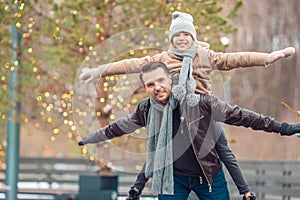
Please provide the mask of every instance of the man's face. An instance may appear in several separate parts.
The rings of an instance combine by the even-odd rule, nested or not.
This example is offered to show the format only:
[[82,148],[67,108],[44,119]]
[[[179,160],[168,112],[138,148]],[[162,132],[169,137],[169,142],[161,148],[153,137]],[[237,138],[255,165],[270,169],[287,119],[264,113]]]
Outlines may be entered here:
[[171,89],[172,79],[171,81],[170,75],[166,74],[166,73],[162,68],[158,68],[150,72],[144,73],[142,78],[144,82],[144,87],[147,93],[151,95],[155,100],[163,104],[167,104],[170,95]]
[[192,37],[189,33],[185,32],[179,32],[175,34],[174,34],[172,38],[172,43],[174,47],[180,50],[186,50],[190,48],[194,41]]

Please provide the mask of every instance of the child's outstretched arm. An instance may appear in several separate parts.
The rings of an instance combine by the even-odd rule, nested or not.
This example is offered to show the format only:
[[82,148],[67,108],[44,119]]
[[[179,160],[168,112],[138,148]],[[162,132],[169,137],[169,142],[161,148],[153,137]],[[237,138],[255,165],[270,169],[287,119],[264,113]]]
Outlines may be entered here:
[[137,73],[139,72],[141,67],[146,64],[150,62],[161,61],[163,56],[159,53],[152,56],[147,56],[139,58],[134,58],[126,59],[119,61],[101,65],[95,68],[82,68],[82,71],[80,75],[79,74],[79,79],[85,81],[85,83],[89,83],[93,81],[102,77],[116,75],[131,73]]
[[241,52],[229,53],[215,52],[212,50],[208,50],[208,52],[211,62],[214,63],[215,67],[216,68],[220,70],[230,70],[235,68],[244,67],[264,66],[267,67],[267,66],[275,63],[281,59],[286,58],[294,54],[295,52],[295,48],[293,47],[287,47],[287,48],[269,53],[253,52]]

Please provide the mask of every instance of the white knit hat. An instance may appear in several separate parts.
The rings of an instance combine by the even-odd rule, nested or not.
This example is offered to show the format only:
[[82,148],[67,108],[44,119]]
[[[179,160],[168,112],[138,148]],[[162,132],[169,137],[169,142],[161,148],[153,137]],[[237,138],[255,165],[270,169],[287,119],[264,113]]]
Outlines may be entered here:
[[169,42],[172,42],[172,38],[175,33],[182,32],[186,32],[192,35],[193,38],[196,42],[196,31],[194,27],[193,21],[193,17],[189,14],[176,11],[172,13],[172,22],[169,29]]

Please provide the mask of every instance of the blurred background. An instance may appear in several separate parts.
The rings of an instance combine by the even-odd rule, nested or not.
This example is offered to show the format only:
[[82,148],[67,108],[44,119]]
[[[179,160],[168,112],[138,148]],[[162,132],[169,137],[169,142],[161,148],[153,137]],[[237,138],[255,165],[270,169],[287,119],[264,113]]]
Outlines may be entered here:
[[[89,133],[85,121],[94,118],[101,127],[115,119],[117,110],[123,110],[125,114],[136,105],[145,96],[137,87],[133,95],[124,100],[118,96],[112,95],[113,88],[122,77],[118,76],[102,78],[92,89],[98,93],[83,99],[84,104],[93,104],[91,112],[74,109],[72,103],[78,81],[78,74],[82,67],[95,67],[108,61],[115,61],[126,58],[146,56],[168,48],[167,41],[163,40],[155,44],[155,48],[144,49],[147,36],[132,39],[125,44],[108,46],[104,44],[116,35],[138,28],[162,28],[168,31],[172,12],[176,10],[191,13],[193,17],[198,39],[209,43],[212,50],[224,52],[254,51],[267,53],[292,46],[296,49],[295,55],[268,67],[256,67],[249,69],[237,69],[230,72],[216,72],[212,83],[218,96],[230,102],[266,115],[271,116],[278,120],[293,123],[299,122],[300,96],[300,53],[300,3],[296,0],[184,0],[180,1],[166,0],[129,1],[121,0],[92,0],[88,1],[52,0],[7,1],[3,0],[0,3],[0,162],[0,168],[6,169],[6,160],[8,129],[9,119],[19,124],[19,158],[83,158],[96,162],[100,168],[109,166],[117,170],[132,163],[126,155],[127,151],[141,153],[145,152],[145,138],[143,129],[131,135],[114,140],[113,145],[123,150],[124,154],[114,153],[111,146],[105,144],[92,147],[100,148],[103,154],[99,155],[92,149],[76,146],[82,135]],[[239,160],[272,161],[300,161],[299,137],[283,137],[270,133],[255,132],[249,129],[224,126],[230,146]],[[143,161],[134,164],[133,168],[138,171]],[[20,35],[18,39],[13,37],[13,30]],[[132,89],[130,85],[122,89],[128,92]],[[74,115],[80,116],[86,120],[77,119]],[[10,45],[15,42],[13,49]],[[116,163],[111,161],[117,159]]]

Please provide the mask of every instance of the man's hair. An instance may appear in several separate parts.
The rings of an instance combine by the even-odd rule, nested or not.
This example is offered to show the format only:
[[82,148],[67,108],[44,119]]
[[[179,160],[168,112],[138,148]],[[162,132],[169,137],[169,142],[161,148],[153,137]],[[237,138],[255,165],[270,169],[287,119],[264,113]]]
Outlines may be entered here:
[[167,67],[164,63],[160,62],[151,62],[143,66],[139,75],[139,77],[142,83],[144,84],[143,78],[143,74],[149,72],[150,72],[159,68],[162,68],[166,74],[169,74],[169,68],[167,68]]

